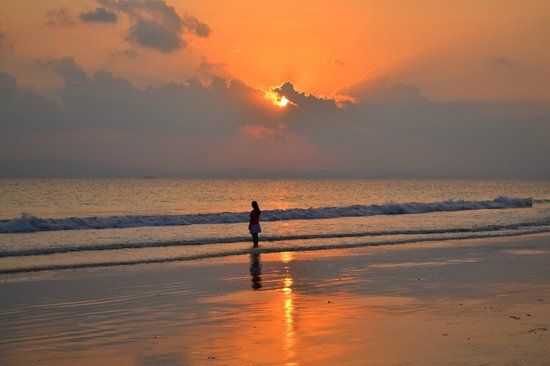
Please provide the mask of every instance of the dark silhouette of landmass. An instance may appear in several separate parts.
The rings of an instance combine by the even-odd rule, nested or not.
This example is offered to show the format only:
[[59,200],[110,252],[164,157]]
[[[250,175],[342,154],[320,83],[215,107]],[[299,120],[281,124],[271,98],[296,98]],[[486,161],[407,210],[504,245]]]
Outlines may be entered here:
[[[406,170],[396,170],[390,169],[375,174],[361,173],[345,173],[327,170],[273,170],[251,169],[234,169],[203,171],[189,171],[161,170],[138,168],[118,167],[87,162],[52,158],[38,157],[29,159],[13,160],[0,160],[0,178],[135,178],[183,178],[206,179],[517,179],[517,177],[505,175],[495,175],[489,174],[485,176],[453,174],[445,174],[439,171],[430,171],[413,172]],[[522,179],[548,179],[550,172],[542,168],[537,175],[533,174],[522,176]]]
[[166,171],[147,169],[125,168],[70,160],[47,158],[33,158],[21,160],[0,161],[0,178],[150,178],[193,178],[216,179],[266,179],[283,178],[290,179],[323,178],[327,179],[336,178],[344,178],[345,176],[337,172],[329,171],[281,170],[231,169],[225,170],[189,172]]

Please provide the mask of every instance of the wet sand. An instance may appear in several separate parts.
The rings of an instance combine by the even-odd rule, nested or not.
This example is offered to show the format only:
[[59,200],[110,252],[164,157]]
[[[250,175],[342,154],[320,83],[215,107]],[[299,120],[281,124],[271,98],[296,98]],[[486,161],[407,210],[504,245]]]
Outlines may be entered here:
[[0,277],[0,365],[188,365],[309,365],[549,365],[550,359],[550,234],[509,238],[467,240],[330,251],[267,253],[253,252],[249,255],[172,264],[131,266],[103,269],[72,270],[5,276]]

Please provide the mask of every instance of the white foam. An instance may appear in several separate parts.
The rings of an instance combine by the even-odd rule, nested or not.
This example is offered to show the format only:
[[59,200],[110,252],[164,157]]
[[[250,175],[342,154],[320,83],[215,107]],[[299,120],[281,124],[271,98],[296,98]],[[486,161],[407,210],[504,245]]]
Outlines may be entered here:
[[[248,221],[248,212],[221,212],[213,213],[177,215],[123,216],[97,217],[77,217],[56,219],[52,218],[41,218],[25,213],[18,218],[0,222],[0,233],[17,233],[47,231],[98,229],[127,228],[153,226],[180,226],[202,224],[235,223]],[[380,215],[415,214],[434,212],[491,209],[522,208],[533,207],[533,198],[510,198],[501,196],[494,200],[480,201],[451,200],[441,202],[423,203],[419,202],[405,203],[391,203],[379,205],[356,205],[336,207],[306,208],[298,208],[282,210],[272,210],[262,211],[262,221],[321,219],[344,217],[358,217]]]

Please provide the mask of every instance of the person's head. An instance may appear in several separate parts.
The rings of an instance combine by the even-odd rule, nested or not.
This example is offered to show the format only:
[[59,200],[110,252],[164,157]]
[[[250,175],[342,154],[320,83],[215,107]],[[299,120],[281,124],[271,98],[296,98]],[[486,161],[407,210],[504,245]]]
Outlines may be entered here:
[[257,202],[258,201],[252,201],[252,204],[251,202],[252,207],[254,210],[259,212],[260,210],[259,206]]

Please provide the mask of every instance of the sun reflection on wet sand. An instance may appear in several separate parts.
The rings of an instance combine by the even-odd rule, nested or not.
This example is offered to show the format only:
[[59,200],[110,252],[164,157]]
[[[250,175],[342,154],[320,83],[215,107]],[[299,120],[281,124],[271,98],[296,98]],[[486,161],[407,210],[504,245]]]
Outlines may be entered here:
[[[290,263],[294,258],[294,253],[292,252],[282,252],[281,255],[281,261],[286,265]],[[285,271],[288,273],[289,266],[285,266]]]
[[286,354],[286,365],[296,365],[296,363],[292,361],[295,357],[295,318],[294,295],[292,287],[294,283],[293,277],[290,273],[290,264],[293,258],[293,253],[289,252],[283,252],[281,255],[281,261],[285,264],[284,271],[285,269],[284,278],[284,285],[282,289],[284,296],[284,310],[285,332],[285,339],[284,346]]

